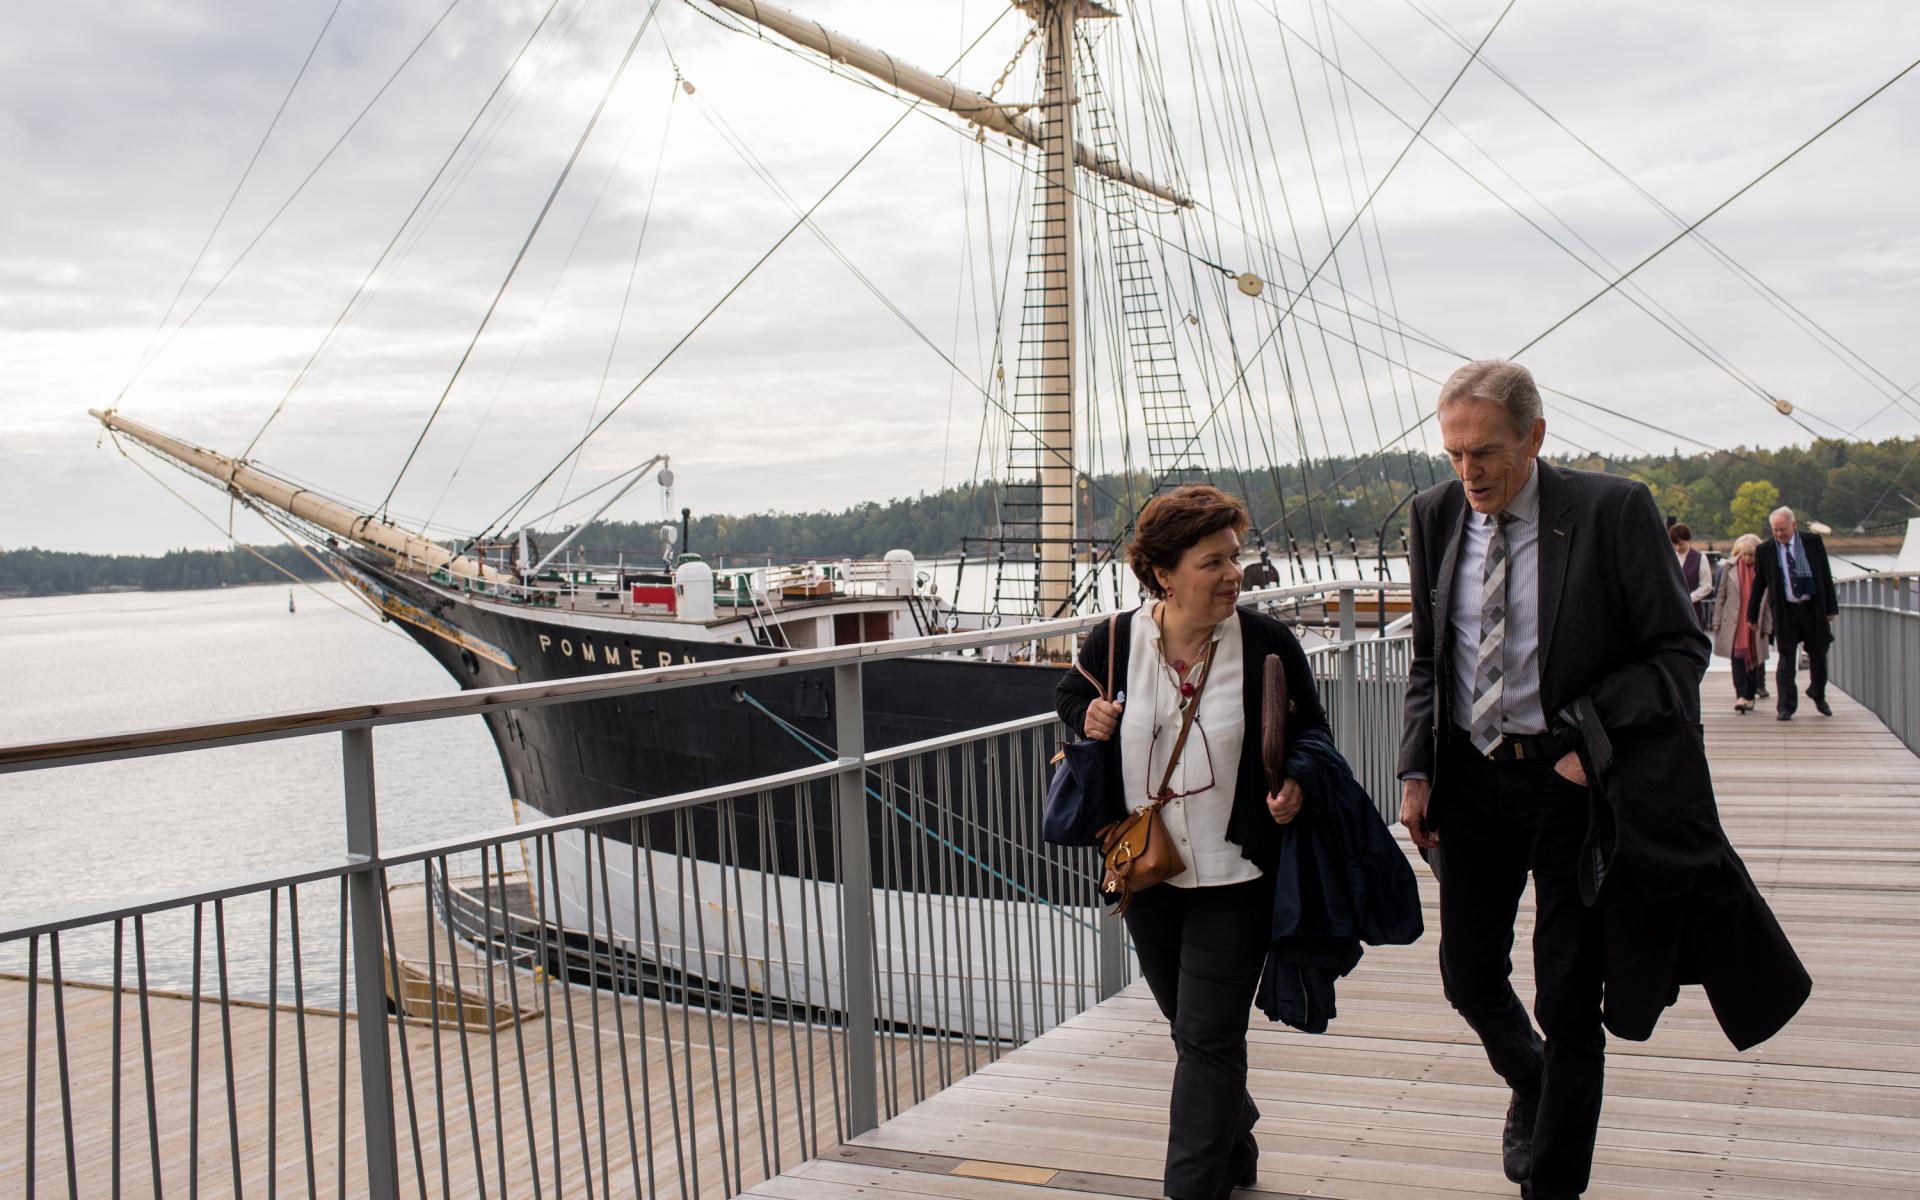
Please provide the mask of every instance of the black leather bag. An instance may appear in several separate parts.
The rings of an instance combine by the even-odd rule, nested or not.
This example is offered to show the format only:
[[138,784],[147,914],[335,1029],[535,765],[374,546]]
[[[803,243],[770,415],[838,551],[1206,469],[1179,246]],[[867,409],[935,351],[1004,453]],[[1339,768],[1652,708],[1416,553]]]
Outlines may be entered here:
[[[1110,772],[1119,769],[1114,753],[1115,741],[1084,738],[1062,746],[1052,760],[1055,767],[1043,809],[1042,836],[1047,843],[1064,846],[1101,846],[1101,832],[1126,814],[1113,801]],[[1114,641],[1117,631],[1117,614],[1109,619],[1107,677],[1105,684],[1091,676],[1076,659],[1075,668],[1099,689],[1101,699],[1110,701],[1113,694]]]

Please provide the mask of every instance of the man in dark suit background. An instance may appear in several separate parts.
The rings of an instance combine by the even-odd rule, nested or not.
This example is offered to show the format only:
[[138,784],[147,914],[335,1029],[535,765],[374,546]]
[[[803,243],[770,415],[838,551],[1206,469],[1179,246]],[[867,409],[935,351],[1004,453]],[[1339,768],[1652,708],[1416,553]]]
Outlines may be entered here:
[[[1503,1169],[1534,1200],[1577,1197],[1587,1186],[1601,1103],[1604,1063],[1601,1005],[1605,958],[1599,909],[1582,902],[1580,874],[1591,843],[1589,782],[1566,711],[1586,702],[1607,727],[1698,725],[1698,702],[1673,704],[1665,680],[1700,681],[1711,647],[1699,627],[1648,488],[1623,478],[1553,467],[1537,458],[1546,429],[1534,380],[1519,364],[1483,360],[1459,369],[1443,386],[1437,406],[1444,447],[1459,478],[1417,495],[1411,512],[1413,654],[1399,763],[1402,823],[1431,860],[1440,882],[1441,974],[1448,998],[1482,1040],[1491,1064],[1512,1090],[1502,1140]],[[1530,871],[1537,891],[1534,954],[1539,1034],[1509,982],[1515,916]]]
[[1774,641],[1779,653],[1776,671],[1776,716],[1781,721],[1790,720],[1797,709],[1797,649],[1806,647],[1810,666],[1807,694],[1823,717],[1833,715],[1826,698],[1827,654],[1832,637],[1830,625],[1837,615],[1837,596],[1823,539],[1816,533],[1799,531],[1793,510],[1782,506],[1769,515],[1773,540],[1755,554],[1757,582],[1747,602],[1749,623],[1759,620],[1761,596],[1771,596]]

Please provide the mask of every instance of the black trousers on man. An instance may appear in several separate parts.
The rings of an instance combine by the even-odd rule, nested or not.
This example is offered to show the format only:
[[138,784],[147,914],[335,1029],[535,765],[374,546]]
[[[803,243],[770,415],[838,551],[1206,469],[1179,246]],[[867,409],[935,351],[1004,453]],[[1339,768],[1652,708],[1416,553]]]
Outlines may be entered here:
[[1125,918],[1146,980],[1161,1011],[1170,1022],[1177,1055],[1170,1105],[1170,1133],[1165,1163],[1164,1194],[1176,1200],[1222,1200],[1258,1156],[1252,1129],[1259,1115],[1247,1090],[1247,1033],[1252,1003],[1271,938],[1273,881],[1265,876],[1254,881],[1214,887],[1182,888],[1163,883],[1136,894]]
[[1816,615],[1811,600],[1784,604],[1787,617],[1775,630],[1775,642],[1780,654],[1776,672],[1776,707],[1778,712],[1790,715],[1799,707],[1796,680],[1798,649],[1804,646],[1808,653],[1810,666],[1807,695],[1816,701],[1824,701],[1827,677],[1828,630],[1815,627],[1823,623]]
[[[1492,762],[1475,752],[1463,731],[1457,731],[1438,775],[1443,794],[1436,869],[1440,884],[1442,978],[1447,998],[1479,1036],[1494,1069],[1517,1094],[1537,1100],[1531,1188],[1535,1200],[1575,1197],[1587,1186],[1602,1097],[1605,1040],[1601,1022],[1604,950],[1598,911],[1582,904],[1575,870],[1588,819],[1587,791],[1555,774],[1550,760]],[[1533,944],[1538,1034],[1510,982],[1515,918],[1530,871],[1535,883],[1536,917]]]

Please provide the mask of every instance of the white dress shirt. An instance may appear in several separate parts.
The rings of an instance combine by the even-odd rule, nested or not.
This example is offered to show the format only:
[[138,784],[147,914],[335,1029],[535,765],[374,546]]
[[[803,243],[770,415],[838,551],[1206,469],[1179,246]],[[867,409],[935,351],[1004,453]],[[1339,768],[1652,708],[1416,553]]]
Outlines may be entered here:
[[[1166,881],[1180,888],[1226,885],[1259,878],[1260,869],[1226,838],[1245,733],[1242,637],[1237,612],[1213,628],[1214,659],[1191,733],[1167,787],[1176,794],[1205,789],[1167,802],[1160,810],[1163,822],[1188,869]],[[1162,653],[1160,624],[1154,619],[1158,601],[1141,607],[1132,620],[1126,702],[1121,715],[1122,781],[1128,809],[1144,808],[1164,772],[1182,723],[1178,684]],[[1213,785],[1206,788],[1211,768]]]
[[[1540,691],[1539,626],[1540,607],[1539,566],[1539,466],[1537,460],[1529,465],[1529,478],[1505,510],[1511,518],[1507,526],[1508,558],[1506,629],[1503,645],[1503,691],[1500,703],[1502,732],[1520,735],[1543,733],[1547,728]],[[1453,634],[1452,658],[1455,683],[1451,718],[1460,728],[1471,730],[1474,687],[1478,668],[1485,563],[1495,519],[1469,509],[1464,540],[1457,562],[1450,617]]]
[[[1797,530],[1788,543],[1782,543],[1774,538],[1773,543],[1780,564],[1783,592],[1788,603],[1800,603],[1811,599],[1810,595],[1798,595],[1793,584],[1793,558],[1792,551],[1795,545],[1801,543]],[[1802,544],[1801,552],[1804,556],[1804,548]]]

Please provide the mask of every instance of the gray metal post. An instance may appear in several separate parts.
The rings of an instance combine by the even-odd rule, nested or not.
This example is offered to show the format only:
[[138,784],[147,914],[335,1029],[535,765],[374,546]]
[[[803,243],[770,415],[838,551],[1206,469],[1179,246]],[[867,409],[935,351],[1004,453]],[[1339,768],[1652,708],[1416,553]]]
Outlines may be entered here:
[[1114,909],[1100,904],[1097,932],[1098,941],[1097,986],[1100,1001],[1104,1001],[1117,994],[1124,985],[1127,946],[1125,925]]
[[1357,747],[1360,743],[1358,719],[1357,619],[1356,606],[1357,591],[1349,588],[1341,592],[1339,634],[1341,646],[1341,692],[1339,700],[1338,737],[1343,744]]
[[[353,958],[368,1195],[380,1200],[397,1200],[399,1192],[394,1107],[388,1034],[380,875],[370,867],[349,875],[350,930]],[[378,831],[372,733],[370,727],[342,731],[344,788],[348,856],[369,864],[378,858]]]
[[861,664],[856,662],[834,667],[836,740],[839,757],[856,763],[835,777],[835,792],[840,821],[839,867],[841,940],[845,951],[846,977],[843,981],[847,1030],[848,1136],[855,1136],[878,1127],[874,977],[873,968],[871,852],[865,786],[864,700]]

